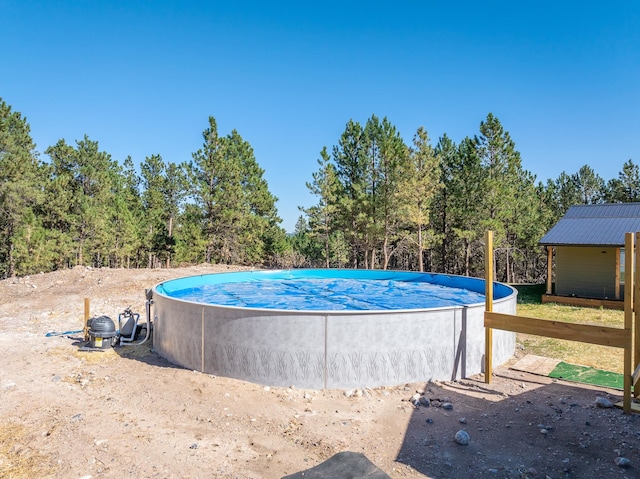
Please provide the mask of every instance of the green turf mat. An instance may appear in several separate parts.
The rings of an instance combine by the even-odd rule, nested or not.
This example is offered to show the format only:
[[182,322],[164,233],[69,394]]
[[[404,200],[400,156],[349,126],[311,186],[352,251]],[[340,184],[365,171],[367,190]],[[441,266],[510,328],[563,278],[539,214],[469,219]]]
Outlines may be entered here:
[[574,365],[563,362],[559,362],[557,366],[549,373],[549,377],[562,379],[570,381],[600,386],[618,389],[623,389],[623,374],[601,370],[589,367]]

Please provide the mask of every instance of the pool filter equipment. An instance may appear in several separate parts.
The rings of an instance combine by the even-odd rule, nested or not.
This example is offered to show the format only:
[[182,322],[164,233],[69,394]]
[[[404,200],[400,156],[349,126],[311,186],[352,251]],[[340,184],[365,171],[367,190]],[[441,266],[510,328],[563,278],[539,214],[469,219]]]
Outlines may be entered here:
[[85,350],[102,350],[117,346],[135,346],[140,345],[147,341],[150,337],[151,329],[150,308],[153,301],[149,298],[146,305],[147,315],[147,323],[139,324],[140,314],[133,312],[129,306],[122,312],[118,314],[117,324],[109,317],[104,315],[88,319],[86,324],[85,341],[88,341]]
[[118,332],[120,344],[134,342],[141,328],[138,325],[139,317],[140,315],[131,311],[130,307],[128,307],[123,312],[118,315]]
[[139,324],[140,314],[134,312],[128,307],[123,312],[118,315],[118,343],[121,346],[136,345],[142,345],[149,337],[150,331],[150,324],[149,315],[147,315],[147,323],[142,325]]

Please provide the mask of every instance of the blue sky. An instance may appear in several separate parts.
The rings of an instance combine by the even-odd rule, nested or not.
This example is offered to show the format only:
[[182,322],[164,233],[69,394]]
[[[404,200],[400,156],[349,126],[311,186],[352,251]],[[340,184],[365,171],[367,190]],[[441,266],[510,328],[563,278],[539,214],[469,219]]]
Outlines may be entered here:
[[117,161],[131,155],[136,165],[152,154],[160,154],[166,162],[185,162],[200,146],[209,115],[216,118],[221,135],[235,129],[252,145],[273,194],[280,198],[277,206],[285,228],[292,232],[301,207],[316,202],[304,186],[316,169],[321,147],[335,145],[349,118],[364,124],[372,114],[390,119],[408,143],[419,126],[426,127],[434,145],[444,132],[455,141],[477,134],[479,125],[491,111],[510,133],[522,155],[523,166],[543,181],[588,164],[605,180],[616,177],[626,159],[640,164],[640,4],[634,1],[422,2],[303,2],[127,1],[116,2],[0,0],[0,97],[27,118],[39,152],[63,138],[72,145],[86,134]]

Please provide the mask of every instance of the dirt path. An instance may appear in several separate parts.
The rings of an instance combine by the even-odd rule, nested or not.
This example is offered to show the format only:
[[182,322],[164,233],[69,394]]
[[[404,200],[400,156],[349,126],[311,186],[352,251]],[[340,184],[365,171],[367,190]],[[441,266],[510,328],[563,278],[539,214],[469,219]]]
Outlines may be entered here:
[[[169,278],[224,270],[228,268],[202,266],[167,270],[117,270],[80,268],[0,282],[0,477],[7,478],[278,478],[312,467],[340,451],[360,452],[392,478],[640,478],[640,416],[625,416],[620,410],[595,407],[596,397],[619,400],[619,392],[564,383],[503,368],[497,369],[494,383],[487,387],[479,376],[451,383],[413,384],[359,391],[317,391],[269,387],[183,370],[156,356],[147,345],[90,353],[78,352],[80,335],[45,337],[46,332],[81,329],[84,297],[91,298],[92,315],[105,314],[113,318],[126,306],[143,313],[144,289]],[[458,429],[469,432],[469,445],[458,445],[453,438]],[[416,393],[430,399],[430,406],[415,407],[410,400]],[[630,467],[621,467],[614,462],[619,456],[630,459]]]

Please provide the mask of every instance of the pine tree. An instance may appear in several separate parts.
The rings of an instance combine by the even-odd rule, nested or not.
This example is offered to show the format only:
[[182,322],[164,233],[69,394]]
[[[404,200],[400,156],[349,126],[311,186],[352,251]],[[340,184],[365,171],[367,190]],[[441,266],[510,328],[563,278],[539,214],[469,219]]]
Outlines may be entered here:
[[[374,114],[367,122],[364,128],[357,122],[349,121],[337,145],[333,147],[333,159],[339,186],[337,190],[337,208],[336,227],[344,232],[345,238],[351,249],[350,258],[353,267],[373,268],[377,266],[388,267],[401,238],[399,226],[397,189],[401,170],[407,157],[407,149],[395,127],[385,117],[381,122]],[[377,258],[380,252],[382,259]]]
[[98,142],[90,140],[85,134],[84,139],[76,142],[76,149],[70,146],[63,140],[59,140],[57,144],[48,148],[46,152],[51,158],[51,172],[52,178],[47,195],[47,225],[56,232],[58,266],[69,264],[92,264],[98,266],[102,265],[104,258],[109,256],[112,233],[109,219],[112,215],[111,209],[114,202],[114,190],[113,179],[117,174],[117,165],[106,152],[100,152]]
[[279,227],[280,220],[275,207],[276,198],[269,192],[267,183],[263,176],[264,172],[255,159],[252,147],[234,130],[226,137],[219,137],[215,118],[209,117],[209,126],[203,133],[204,142],[202,148],[193,154],[193,160],[188,166],[191,185],[191,193],[194,199],[202,208],[205,225],[204,235],[207,240],[205,260],[233,263],[255,264],[263,261],[280,242],[275,239],[284,234]]
[[623,203],[640,201],[640,169],[630,158],[623,166],[621,171],[618,174],[618,178],[611,179],[607,184],[606,192],[606,199],[608,202]]
[[588,165],[583,165],[576,174],[572,176],[572,178],[580,194],[580,202],[587,205],[601,203],[605,196],[605,181]]
[[438,170],[440,174],[438,181],[442,187],[437,191],[433,201],[433,207],[430,213],[430,221],[434,228],[434,234],[439,244],[433,251],[437,261],[433,269],[440,272],[453,272],[453,259],[457,256],[455,252],[455,237],[453,232],[451,212],[455,198],[454,186],[455,176],[455,168],[458,158],[458,147],[445,133],[439,140],[434,150],[438,163]]
[[374,255],[379,248],[382,254],[382,269],[387,269],[392,258],[402,243],[400,229],[402,222],[400,215],[402,206],[398,192],[408,158],[407,149],[397,130],[386,117],[381,121],[374,115],[367,122],[365,129],[365,134],[368,138],[369,162],[371,166],[371,197],[370,202],[372,206],[369,234],[371,241],[371,255],[370,264],[372,269],[378,263]]
[[117,238],[115,250],[114,266],[129,267],[141,267],[140,253],[143,241],[143,222],[144,214],[140,189],[141,179],[137,173],[131,157],[129,156],[123,161],[123,167],[118,176],[116,195],[116,215],[114,219],[114,227]]
[[[317,161],[320,169],[312,174],[313,182],[307,182],[306,186],[312,194],[318,198],[318,204],[304,210],[309,218],[309,226],[311,237],[321,245],[322,257],[325,267],[329,268],[332,262],[331,237],[335,228],[334,224],[337,207],[337,176],[329,154],[325,146],[320,153],[320,157]],[[302,224],[296,226],[297,236],[301,238],[306,229]],[[312,253],[313,249],[304,241],[304,249],[306,254]]]
[[350,264],[356,269],[362,262],[368,268],[370,242],[367,234],[371,226],[371,199],[369,195],[368,180],[372,177],[367,158],[367,139],[360,123],[349,120],[339,140],[338,145],[334,146],[332,155],[339,183],[337,227],[343,231],[350,250]]
[[478,154],[485,172],[485,196],[484,200],[485,214],[483,221],[485,229],[493,230],[497,237],[505,238],[506,219],[510,216],[509,210],[516,194],[517,184],[516,180],[521,164],[520,155],[515,149],[515,145],[496,117],[489,113],[485,121],[480,123],[480,136],[476,136],[474,140]]
[[204,234],[205,226],[202,208],[199,205],[192,203],[185,204],[177,222],[175,229],[175,262],[180,263],[196,264],[205,262],[205,253],[207,249],[207,240]]
[[35,152],[35,146],[31,138],[29,125],[19,112],[13,112],[11,107],[0,98],[0,276],[9,277],[33,271],[45,266],[46,261],[42,250],[46,239],[40,219],[36,214],[39,205],[43,203],[42,187],[44,183],[44,169]]
[[451,186],[452,190],[452,207],[450,211],[451,227],[457,243],[461,245],[454,268],[455,273],[468,276],[475,275],[480,272],[478,261],[474,261],[475,254],[482,253],[481,240],[485,230],[483,223],[485,208],[483,204],[483,199],[486,189],[486,175],[474,140],[467,137],[460,142],[458,149],[458,154],[453,157]]
[[167,219],[167,237],[165,245],[165,254],[166,268],[170,267],[171,258],[174,252],[175,243],[174,230],[175,223],[180,215],[188,187],[186,178],[185,165],[178,165],[174,163],[169,163],[166,167],[162,189]]
[[483,232],[481,221],[483,213],[482,201],[485,181],[484,171],[474,141],[467,136],[457,145],[446,135],[442,135],[434,151],[438,160],[440,174],[439,181],[443,186],[434,197],[434,207],[431,213],[431,220],[434,225],[436,238],[439,243],[435,247],[434,253],[436,254],[440,272],[455,274],[469,275],[478,271],[475,258],[482,249],[480,242]]
[[547,181],[547,189],[552,192],[551,195],[553,201],[551,206],[556,220],[560,219],[572,205],[581,204],[581,195],[577,184],[575,180],[575,175],[570,175],[563,171],[554,181],[550,180]]
[[496,267],[496,271],[503,271],[502,280],[509,282],[514,281],[514,256],[523,242],[522,231],[537,221],[537,209],[531,206],[536,204],[535,191],[535,177],[522,168],[520,153],[515,148],[515,143],[496,117],[490,113],[480,125],[480,136],[475,137],[474,141],[485,172],[483,229],[493,230],[496,234],[496,252],[503,253],[502,260]]
[[442,187],[440,165],[433,147],[431,146],[427,131],[421,126],[413,137],[413,146],[409,151],[408,161],[404,165],[401,175],[401,180],[398,186],[398,194],[401,217],[415,235],[415,241],[417,249],[418,271],[424,271],[424,251],[431,245],[427,238],[434,238],[434,232],[428,230],[431,213],[431,208],[436,195]]
[[167,172],[167,166],[160,154],[147,157],[141,165],[142,187],[143,185],[142,199],[144,215],[144,242],[148,259],[147,264],[148,268],[160,267],[162,263],[169,261],[172,243],[169,231],[171,217],[175,214],[176,206],[168,204],[167,197],[167,184],[169,176]]

